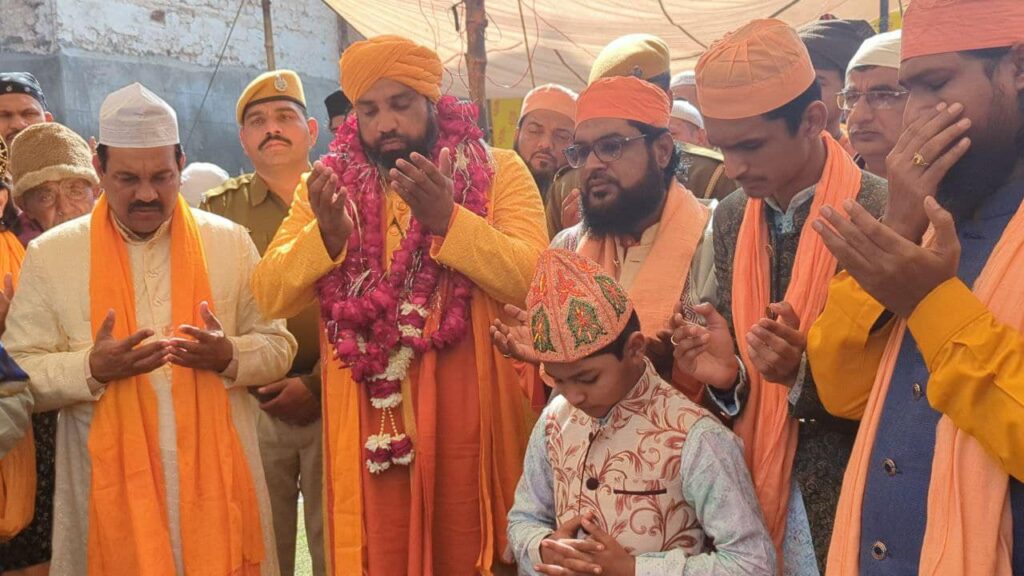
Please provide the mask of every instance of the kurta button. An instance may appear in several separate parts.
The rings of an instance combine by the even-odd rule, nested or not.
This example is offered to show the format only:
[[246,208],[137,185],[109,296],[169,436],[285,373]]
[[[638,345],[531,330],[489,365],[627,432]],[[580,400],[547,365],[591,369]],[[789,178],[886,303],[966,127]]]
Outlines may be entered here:
[[586,480],[586,486],[588,490],[594,491],[599,487],[599,483],[598,479],[591,477]]
[[891,458],[887,458],[883,460],[883,467],[887,475],[891,477],[896,475],[898,473],[898,469],[895,462]]
[[923,391],[922,387],[920,383],[914,383],[912,386],[912,391],[913,399],[916,401],[921,399],[923,395]]
[[884,543],[880,541],[876,541],[872,546],[871,552],[874,559],[879,561],[884,560],[888,556],[888,552],[887,547]]

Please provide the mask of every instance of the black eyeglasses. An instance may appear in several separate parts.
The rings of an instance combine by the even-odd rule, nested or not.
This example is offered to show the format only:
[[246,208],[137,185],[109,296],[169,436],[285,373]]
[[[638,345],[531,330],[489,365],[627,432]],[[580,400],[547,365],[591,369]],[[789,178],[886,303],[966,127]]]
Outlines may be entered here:
[[596,155],[599,160],[606,163],[612,162],[620,158],[624,148],[628,143],[638,140],[647,139],[648,133],[626,138],[614,136],[598,140],[592,145],[586,145],[574,144],[568,147],[564,151],[568,164],[575,169],[583,166],[592,152]]
[[852,90],[845,90],[837,94],[837,103],[841,110],[848,112],[853,110],[862,97],[866,98],[867,105],[874,110],[885,110],[892,109],[897,102],[905,97],[909,92],[905,90],[875,90],[863,92]]

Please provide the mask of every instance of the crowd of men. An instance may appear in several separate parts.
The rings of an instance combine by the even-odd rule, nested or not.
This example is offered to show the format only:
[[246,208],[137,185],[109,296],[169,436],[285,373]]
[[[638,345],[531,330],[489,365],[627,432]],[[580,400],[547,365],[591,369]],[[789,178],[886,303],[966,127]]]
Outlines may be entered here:
[[477,125],[477,106],[442,92],[443,64],[433,50],[397,35],[352,43],[340,56],[340,90],[326,99],[329,155],[310,158],[321,132],[296,73],[279,69],[257,76],[240,95],[235,112],[239,141],[255,172],[233,178],[211,163],[187,163],[175,110],[138,82],[108,94],[99,111],[99,136],[88,141],[52,116],[41,85],[27,72],[0,72],[0,138],[6,170],[0,192],[0,575],[294,575],[299,510],[316,575],[907,575],[1024,576],[1024,4],[1017,0],[913,0],[899,31],[876,34],[867,22],[827,19],[796,29],[777,19],[756,19],[715,41],[692,69],[672,76],[670,47],[654,35],[633,33],[611,41],[597,56],[582,92],[548,83],[525,94],[513,151],[490,147]]

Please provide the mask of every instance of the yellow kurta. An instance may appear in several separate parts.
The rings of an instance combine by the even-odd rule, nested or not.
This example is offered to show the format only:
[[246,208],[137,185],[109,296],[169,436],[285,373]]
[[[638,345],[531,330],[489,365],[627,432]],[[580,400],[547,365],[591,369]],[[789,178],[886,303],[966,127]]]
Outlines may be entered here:
[[[104,271],[90,271],[90,218],[80,218],[55,228],[32,242],[28,250],[3,337],[4,346],[30,376],[36,412],[58,409],[56,481],[52,573],[71,576],[87,574],[88,516],[91,488],[91,459],[88,446],[95,405],[104,390],[93,393],[89,387],[89,357],[94,337],[90,319],[90,274]],[[214,307],[224,331],[234,346],[237,364],[233,379],[222,375],[228,394],[233,422],[248,461],[259,503],[265,555],[260,572],[265,576],[279,573],[271,513],[257,441],[254,403],[245,388],[268,384],[284,376],[295,354],[296,343],[281,321],[267,321],[260,315],[247,282],[259,256],[244,229],[221,218],[196,210],[192,211],[204,243]],[[170,237],[167,223],[147,240],[126,240],[132,275],[138,329],[151,329],[158,339],[174,333],[171,317]],[[175,559],[181,572],[180,505],[178,487],[177,435],[171,391],[171,367],[167,365],[147,374],[157,397],[161,467],[165,476],[167,517]]]
[[[971,435],[1015,478],[1024,481],[1024,436],[1019,433],[1020,422],[1024,422],[1024,335],[996,321],[991,313],[963,282],[954,278],[937,287],[915,309],[907,323],[929,371],[928,398],[933,408],[949,417],[957,427]],[[844,271],[831,282],[827,306],[809,333],[807,353],[823,404],[833,415],[858,420],[863,414],[893,322],[872,331],[885,309]]]
[[[386,515],[408,516],[409,543],[394,544],[400,549],[407,544],[408,558],[395,559],[391,565],[407,566],[410,574],[489,572],[496,555],[500,555],[505,545],[505,514],[510,507],[528,436],[535,418],[521,389],[512,363],[495,352],[486,329],[506,302],[522,306],[539,254],[547,243],[543,208],[532,177],[514,151],[494,150],[495,172],[486,219],[457,207],[446,236],[435,240],[431,254],[440,263],[469,277],[475,285],[469,333],[464,341],[439,354],[416,359],[410,371],[410,381],[423,369],[430,369],[445,398],[476,397],[464,418],[478,430],[476,439],[444,437],[444,428],[460,424],[426,406],[407,397],[403,407],[415,411],[418,456],[409,470],[397,468],[378,476],[367,476],[363,462],[364,429],[376,424],[366,422],[365,393],[336,361],[324,362],[325,460],[327,545],[333,574],[357,574],[368,566],[372,573],[389,573],[378,568],[382,556],[370,547],[379,545],[364,505],[373,508],[376,487],[384,483],[397,487]],[[315,301],[315,282],[342,262],[344,253],[332,261],[326,251],[302,181],[290,212],[253,276],[253,290],[263,313],[270,317],[286,317]],[[436,454],[422,454],[424,447],[435,441],[439,455],[452,443],[479,461],[479,476],[472,479],[479,493],[465,496],[479,500],[479,510],[470,520],[477,534],[466,539],[476,565],[446,566],[443,526],[433,529],[446,511],[431,506],[457,496],[458,484],[468,479],[446,477],[441,459],[436,468],[437,480],[418,481],[436,470],[424,471]],[[383,218],[388,260],[408,226],[409,209],[390,191]],[[391,540],[404,540],[403,525],[395,526]],[[455,373],[467,376],[453,382],[442,377]],[[412,475],[412,495],[406,489]],[[324,359],[334,355],[325,347]],[[426,430],[436,427],[436,438]]]

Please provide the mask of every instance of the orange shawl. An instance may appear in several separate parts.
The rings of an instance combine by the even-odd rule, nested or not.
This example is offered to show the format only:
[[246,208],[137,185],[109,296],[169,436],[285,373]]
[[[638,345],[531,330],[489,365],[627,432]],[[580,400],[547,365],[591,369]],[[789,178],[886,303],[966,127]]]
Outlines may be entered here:
[[[736,423],[735,432],[743,440],[745,455],[768,528],[776,547],[780,566],[790,490],[792,464],[797,444],[797,423],[788,416],[788,387],[766,382],[756,370],[749,369],[750,393],[747,407]],[[745,335],[763,317],[770,300],[770,257],[767,251],[769,240],[763,200],[750,198],[747,203],[736,242],[732,294],[735,335],[743,361],[751,367]],[[837,263],[818,234],[805,234],[800,239],[785,300],[793,306],[800,319],[800,329],[805,335],[824,307],[830,278],[835,274]],[[827,148],[827,158],[821,178],[816,187],[807,222],[814,222],[823,206],[839,207],[846,199],[855,199],[860,191],[862,173],[837,141],[825,134],[821,137]]]
[[[666,327],[682,294],[688,278],[693,257],[704,234],[711,211],[678,182],[673,181],[673,186],[668,192],[654,244],[644,264],[628,292],[637,312],[643,332],[650,337],[656,337],[657,332]],[[618,270],[616,239],[610,236],[602,239],[591,238],[588,233],[581,241],[577,252],[600,264],[604,270],[614,273]]]
[[[172,365],[172,391],[175,422],[158,422],[156,395],[146,374],[111,383],[95,406],[88,442],[92,470],[88,525],[88,570],[92,576],[129,574],[160,576],[175,573],[158,442],[158,426],[176,425],[180,492],[180,529],[184,570],[188,575],[235,576],[257,575],[264,552],[255,491],[248,464],[233,424],[227,391],[219,375]],[[126,246],[103,195],[91,215],[90,303],[92,329],[97,332],[110,307],[117,313],[113,336],[120,340],[137,331],[133,279]],[[198,228],[185,200],[180,196],[170,223],[171,246],[172,318],[175,326],[186,324],[201,326],[198,304],[212,301],[204,249]]]
[[[0,541],[5,541],[13,537],[31,521],[34,514],[36,483],[36,468],[34,439],[31,426],[26,435],[0,462]],[[24,247],[12,232],[6,231],[0,233],[0,282],[8,274],[12,274],[15,285],[18,280],[20,269],[25,253]]]
[[[1007,474],[973,437],[957,428],[948,416],[942,416],[938,424],[928,497],[927,520],[919,569],[919,575],[960,574],[964,576],[1010,576],[1013,540]],[[835,524],[828,559],[828,576],[858,575],[862,509],[868,469],[880,419],[907,326],[906,321],[900,321],[894,329],[883,354],[845,475],[836,517],[846,519]],[[1024,332],[1024,306],[1020,306],[1020,288],[1024,283],[1024,210],[1023,206],[1015,214],[975,283],[973,292],[989,309],[998,321]]]

